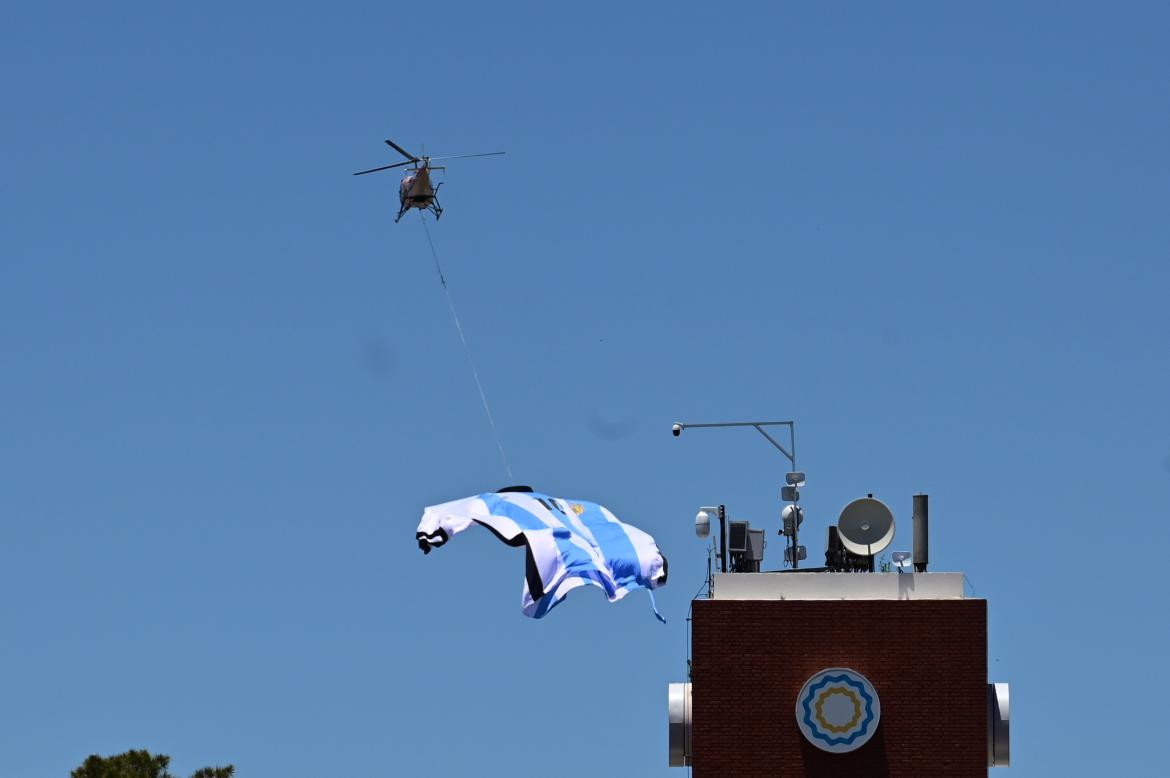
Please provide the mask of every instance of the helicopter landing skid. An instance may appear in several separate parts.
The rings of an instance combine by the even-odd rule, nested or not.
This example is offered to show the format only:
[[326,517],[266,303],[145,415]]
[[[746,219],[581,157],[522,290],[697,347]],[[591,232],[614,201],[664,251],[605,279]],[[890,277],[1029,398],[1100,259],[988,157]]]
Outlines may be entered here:
[[421,198],[415,198],[408,202],[403,202],[394,222],[398,223],[408,210],[415,208],[428,211],[434,214],[436,221],[440,218],[443,210],[437,199],[436,195],[439,188],[442,184],[440,183],[429,197]]

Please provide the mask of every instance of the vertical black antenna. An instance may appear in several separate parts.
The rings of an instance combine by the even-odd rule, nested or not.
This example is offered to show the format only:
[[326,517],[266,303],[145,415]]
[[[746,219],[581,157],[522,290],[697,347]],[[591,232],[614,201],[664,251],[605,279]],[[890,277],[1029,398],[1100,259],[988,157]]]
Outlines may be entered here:
[[720,528],[720,536],[719,540],[720,552],[720,566],[721,572],[728,573],[727,564],[727,551],[726,544],[727,540],[726,529],[726,516],[725,505],[718,505],[718,516]]
[[915,494],[913,498],[913,562],[915,572],[927,572],[929,560],[929,550],[928,537],[929,531],[928,508],[928,494]]

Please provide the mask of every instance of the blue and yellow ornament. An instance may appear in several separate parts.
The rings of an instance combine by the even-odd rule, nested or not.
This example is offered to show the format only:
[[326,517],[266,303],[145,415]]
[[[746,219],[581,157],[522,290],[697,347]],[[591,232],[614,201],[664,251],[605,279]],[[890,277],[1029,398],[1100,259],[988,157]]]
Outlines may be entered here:
[[850,668],[828,668],[817,673],[807,680],[798,694],[795,713],[800,730],[812,744],[823,750],[834,753],[842,753],[856,750],[871,738],[880,721],[880,701],[876,690],[865,676]]

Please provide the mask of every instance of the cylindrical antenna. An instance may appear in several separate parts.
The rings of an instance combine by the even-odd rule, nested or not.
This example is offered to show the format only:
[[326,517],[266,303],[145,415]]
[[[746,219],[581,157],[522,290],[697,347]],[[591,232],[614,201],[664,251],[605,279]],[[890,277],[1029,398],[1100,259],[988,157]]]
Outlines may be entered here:
[[928,538],[929,530],[928,507],[928,494],[914,494],[913,499],[913,562],[915,572],[926,572],[929,560],[929,545]]

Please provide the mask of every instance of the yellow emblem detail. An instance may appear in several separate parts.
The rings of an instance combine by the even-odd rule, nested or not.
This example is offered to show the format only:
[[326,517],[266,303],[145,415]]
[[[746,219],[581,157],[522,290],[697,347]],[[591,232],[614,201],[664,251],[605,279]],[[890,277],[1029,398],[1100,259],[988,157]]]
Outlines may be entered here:
[[[821,692],[815,704],[816,717],[819,723],[826,729],[832,732],[841,733],[849,731],[857,725],[862,716],[862,704],[855,692],[848,688],[835,685]],[[849,722],[844,725],[835,725],[828,722],[824,717],[822,708],[827,699],[834,694],[845,696],[853,703],[853,715]]]
[[579,516],[583,514],[584,510],[583,504],[571,504],[571,508],[575,514]]

